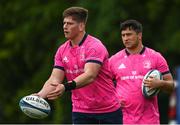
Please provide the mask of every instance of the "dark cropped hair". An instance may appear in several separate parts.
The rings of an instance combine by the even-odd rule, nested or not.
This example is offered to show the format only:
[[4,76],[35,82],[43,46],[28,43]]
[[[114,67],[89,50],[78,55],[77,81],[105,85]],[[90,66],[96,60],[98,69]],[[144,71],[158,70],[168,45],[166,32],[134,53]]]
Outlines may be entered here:
[[71,8],[66,8],[68,9],[64,10],[63,14],[63,18],[70,16],[72,16],[73,19],[78,22],[82,22],[86,23],[88,18],[88,10],[84,8],[80,7],[69,7]]
[[120,24],[120,31],[124,30],[128,28],[131,30],[133,30],[137,33],[139,33],[143,31],[142,24],[135,20],[126,20],[126,21]]

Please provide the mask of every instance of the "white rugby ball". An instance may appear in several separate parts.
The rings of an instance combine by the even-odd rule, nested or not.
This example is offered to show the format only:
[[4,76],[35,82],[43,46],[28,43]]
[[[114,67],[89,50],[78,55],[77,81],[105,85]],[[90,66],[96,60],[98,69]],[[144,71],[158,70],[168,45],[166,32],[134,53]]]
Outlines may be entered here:
[[23,112],[28,116],[32,118],[39,119],[40,119],[44,118],[48,116],[51,110],[51,108],[48,102],[44,99],[40,97],[32,95],[28,95],[30,96],[26,96],[21,99],[19,103],[19,105],[22,111]]
[[[142,81],[142,92],[145,97],[148,98],[152,97],[158,94],[160,90],[159,88],[154,89],[150,89],[149,87],[144,86],[144,84]],[[144,79],[148,79],[150,75],[151,76],[152,76],[156,78],[157,79],[162,80],[162,75],[159,71],[154,69],[155,70],[151,70],[147,73],[146,74],[143,79],[144,81]]]

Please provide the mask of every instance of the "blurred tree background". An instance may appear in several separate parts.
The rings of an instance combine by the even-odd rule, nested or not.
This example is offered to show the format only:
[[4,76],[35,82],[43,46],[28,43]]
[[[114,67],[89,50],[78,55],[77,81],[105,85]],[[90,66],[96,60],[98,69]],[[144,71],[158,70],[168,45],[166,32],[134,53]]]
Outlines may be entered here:
[[[62,26],[62,13],[65,8],[72,6],[81,6],[87,8],[89,11],[89,17],[87,25],[87,32],[97,37],[103,41],[109,51],[110,55],[114,54],[123,48],[120,35],[119,28],[120,22],[121,22],[127,19],[137,19],[142,23],[144,28],[143,37],[144,45],[153,48],[158,51],[160,51],[169,63],[170,68],[175,78],[175,69],[180,63],[178,59],[180,56],[180,50],[178,45],[180,45],[180,22],[179,24],[180,17],[178,13],[180,12],[180,1],[178,0],[133,0],[1,0],[0,5],[0,77],[0,123],[57,123],[71,123],[71,104],[70,93],[65,93],[63,97],[54,101],[49,101],[52,107],[52,111],[49,117],[41,120],[37,120],[31,119],[23,114],[20,109],[18,103],[21,98],[32,93],[39,91],[44,83],[48,78],[51,72],[53,65],[53,60],[57,47],[65,41]],[[168,107],[168,95],[160,92],[160,101],[161,123],[167,123],[168,121],[167,115]]]

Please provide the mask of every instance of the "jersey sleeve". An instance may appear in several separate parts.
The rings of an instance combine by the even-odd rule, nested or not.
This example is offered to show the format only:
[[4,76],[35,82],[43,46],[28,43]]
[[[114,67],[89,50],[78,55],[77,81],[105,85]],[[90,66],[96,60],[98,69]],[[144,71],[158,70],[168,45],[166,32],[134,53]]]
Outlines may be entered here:
[[170,73],[169,68],[169,67],[166,60],[165,59],[159,52],[157,55],[157,70],[159,70],[163,75],[166,74]]
[[114,67],[113,62],[113,57],[115,56],[111,56],[108,60],[108,69],[110,72],[113,78],[115,77],[114,69],[113,65]]
[[60,69],[64,71],[64,66],[62,62],[62,58],[61,54],[62,56],[61,50],[62,52],[61,48],[62,49],[60,46],[56,52],[54,59],[54,68],[56,68]]
[[106,58],[107,60],[109,55],[107,51],[107,50],[103,45],[99,43],[100,44],[95,43],[97,44],[94,44],[90,47],[88,49],[86,53],[86,64],[88,62],[92,62],[97,63],[101,65],[102,65],[102,64]]

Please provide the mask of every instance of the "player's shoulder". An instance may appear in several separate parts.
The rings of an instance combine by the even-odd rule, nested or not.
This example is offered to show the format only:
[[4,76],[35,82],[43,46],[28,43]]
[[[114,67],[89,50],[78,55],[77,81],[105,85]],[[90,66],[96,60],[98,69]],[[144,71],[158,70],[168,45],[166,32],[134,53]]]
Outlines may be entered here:
[[154,49],[147,47],[145,47],[145,52],[154,53],[158,52]]
[[70,46],[71,42],[70,44],[70,40],[68,40],[66,41],[59,46],[59,47],[63,47],[61,48],[68,46]]
[[100,50],[101,49],[106,49],[106,48],[102,41],[98,38],[91,35],[88,35],[86,40],[86,44],[85,44],[88,48],[92,48],[91,47],[95,49],[96,49],[96,48]]
[[69,45],[70,47],[70,40],[68,40],[63,43],[59,45],[58,49],[63,49],[68,47]]
[[109,58],[110,61],[119,60],[123,59],[123,57],[127,56],[125,52],[125,49],[123,49],[113,55]]
[[121,50],[113,55],[112,54],[111,58],[115,58],[125,56],[126,52],[125,54],[125,49],[123,49]]
[[158,51],[154,49],[147,47],[145,47],[145,54],[147,54],[151,56],[161,56],[161,53]]
[[98,46],[101,45],[99,46],[103,45],[104,46],[102,41],[98,38],[94,36],[90,35],[88,35],[86,41],[87,39],[88,44],[92,45],[96,45]]
[[66,50],[67,52],[69,47],[70,49],[70,40],[68,40],[58,46],[56,52],[56,53],[61,54],[59,53],[64,53]]
[[89,34],[88,33],[87,40],[90,41],[100,42],[102,41],[98,38]]

